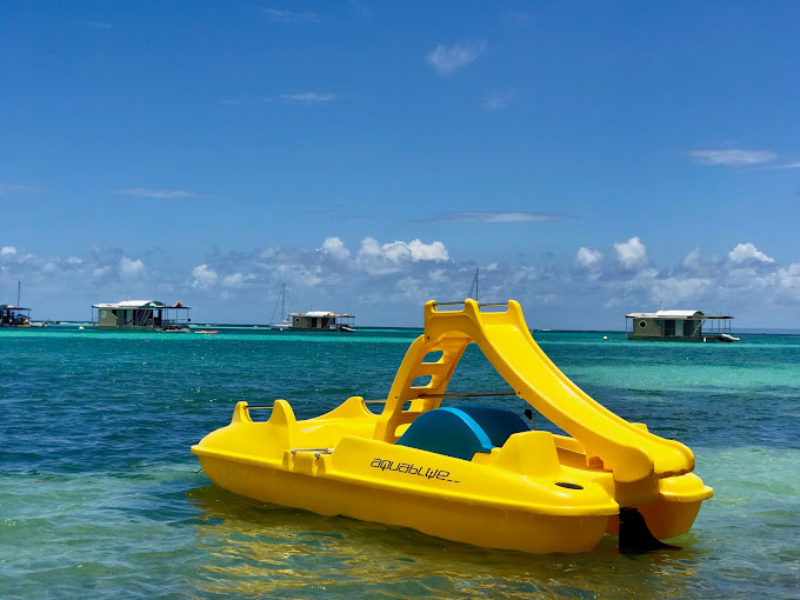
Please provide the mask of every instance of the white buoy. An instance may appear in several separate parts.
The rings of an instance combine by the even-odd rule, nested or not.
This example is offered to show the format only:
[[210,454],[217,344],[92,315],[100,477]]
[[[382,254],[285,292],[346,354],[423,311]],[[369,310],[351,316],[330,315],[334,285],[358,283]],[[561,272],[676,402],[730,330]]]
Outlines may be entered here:
[[608,336],[604,336],[603,339],[603,340],[607,340],[609,339]]
[[79,326],[79,330],[84,330],[84,327],[83,326]]

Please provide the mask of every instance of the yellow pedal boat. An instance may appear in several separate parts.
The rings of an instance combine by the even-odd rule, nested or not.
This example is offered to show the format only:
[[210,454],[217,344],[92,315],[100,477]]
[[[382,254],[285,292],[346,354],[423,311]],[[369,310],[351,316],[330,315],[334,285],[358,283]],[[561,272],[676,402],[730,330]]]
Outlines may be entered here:
[[[532,338],[519,304],[481,305],[468,298],[464,303],[426,303],[423,334],[413,342],[399,368],[381,414],[371,412],[362,397],[351,397],[330,413],[299,422],[286,400],[275,400],[269,420],[253,421],[247,401],[236,404],[231,424],[211,433],[192,448],[209,478],[220,487],[257,500],[332,515],[407,527],[441,538],[491,548],[511,549],[534,553],[590,551],[606,532],[620,535],[621,546],[634,546],[642,531],[653,544],[689,531],[701,506],[714,492],[692,473],[695,458],[688,447],[648,432],[646,425],[627,422],[588,396],[555,366]],[[449,397],[481,394],[449,394],[445,391],[468,344],[475,343],[516,395],[538,412],[531,422],[512,411],[488,407],[441,407]],[[543,416],[569,435],[559,435],[532,427]]]

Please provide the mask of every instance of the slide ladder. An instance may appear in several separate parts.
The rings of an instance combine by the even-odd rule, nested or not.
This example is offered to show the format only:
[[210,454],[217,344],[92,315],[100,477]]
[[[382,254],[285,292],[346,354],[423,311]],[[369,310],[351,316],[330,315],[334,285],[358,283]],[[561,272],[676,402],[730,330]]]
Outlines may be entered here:
[[463,304],[463,310],[441,310],[445,305],[430,301],[425,305],[425,332],[411,346],[398,371],[376,430],[376,438],[395,443],[407,425],[423,412],[438,408],[454,370],[469,343],[476,343],[491,364],[518,395],[544,416],[585,446],[587,457],[599,457],[618,482],[637,482],[651,477],[663,478],[690,472],[695,467],[692,451],[681,443],[650,434],[645,428],[629,423],[594,400],[558,369],[534,340],[526,324],[519,304],[512,300],[505,311],[482,311],[481,307],[499,305],[481,305],[468,298]]

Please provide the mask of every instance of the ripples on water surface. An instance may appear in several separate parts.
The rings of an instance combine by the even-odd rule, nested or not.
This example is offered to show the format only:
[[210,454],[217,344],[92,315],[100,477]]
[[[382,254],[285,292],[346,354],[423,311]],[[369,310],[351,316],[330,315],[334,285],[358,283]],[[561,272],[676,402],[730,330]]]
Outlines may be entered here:
[[[261,330],[222,329],[217,336],[97,333],[64,326],[39,330],[0,330],[0,598],[169,597],[251,596],[282,598],[375,597],[398,598],[724,598],[763,595],[773,598],[797,598],[800,578],[800,404],[800,337],[748,335],[735,345],[627,342],[620,333],[605,342],[599,333],[538,333],[536,337],[555,363],[596,399],[631,421],[647,422],[653,432],[687,443],[696,453],[698,473],[717,495],[705,504],[691,533],[675,540],[682,550],[621,556],[608,536],[593,553],[535,556],[451,544],[410,530],[317,515],[251,501],[211,486],[188,449],[205,434],[227,423],[237,400],[264,405],[279,397],[290,400],[299,419],[330,410],[351,395],[384,398],[408,345],[419,332],[396,330],[362,331],[348,336],[283,334]],[[507,388],[473,347],[465,354],[449,391],[499,390]]]

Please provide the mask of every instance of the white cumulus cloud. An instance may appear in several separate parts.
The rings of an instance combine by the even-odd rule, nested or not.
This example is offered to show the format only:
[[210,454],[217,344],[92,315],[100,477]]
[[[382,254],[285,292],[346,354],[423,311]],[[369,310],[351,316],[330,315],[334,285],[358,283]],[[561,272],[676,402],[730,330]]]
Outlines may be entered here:
[[751,243],[739,243],[728,255],[729,259],[734,263],[738,264],[752,261],[764,263],[773,263],[774,259],[768,256],[764,253],[760,251]]
[[[407,243],[397,241],[396,242],[384,244],[380,249],[377,249],[376,255],[397,264],[412,258],[412,253]],[[372,253],[374,252],[371,244],[369,244],[369,252]]]
[[349,249],[345,245],[341,239],[337,237],[328,237],[323,243],[320,249],[322,252],[338,260],[345,260],[349,258],[351,254]]
[[0,256],[6,256],[15,255],[17,252],[16,247],[10,246],[5,246],[7,247],[3,247],[0,251]]
[[650,295],[653,300],[659,302],[666,301],[669,306],[674,306],[678,303],[695,298],[711,284],[711,280],[704,278],[679,278],[672,277],[664,279],[653,279]]
[[206,289],[214,285],[218,282],[219,278],[215,270],[206,264],[195,266],[192,272],[193,279],[192,288],[202,289]]
[[789,267],[778,269],[775,277],[777,284],[781,289],[794,292],[794,298],[800,298],[800,263],[793,263],[788,266]]
[[580,269],[588,271],[592,271],[596,270],[601,266],[604,255],[600,250],[593,250],[582,246],[578,251],[574,263]]
[[136,260],[126,257],[122,257],[119,264],[120,272],[123,277],[131,277],[136,276],[144,272],[145,267],[143,261],[136,259]]
[[427,244],[418,239],[409,242],[397,241],[381,245],[377,240],[371,237],[366,237],[363,241],[355,260],[357,268],[371,275],[381,275],[399,272],[404,269],[406,264],[424,261],[444,261],[449,260],[449,255],[443,243],[438,241]]
[[614,246],[619,264],[624,270],[633,271],[645,267],[648,263],[646,248],[641,242],[638,237],[634,237],[626,242],[615,243]]
[[241,273],[237,273],[227,276],[222,279],[222,283],[223,287],[230,288],[243,288],[247,282],[257,279],[253,274],[244,275]]
[[702,267],[701,256],[701,251],[699,247],[695,247],[689,251],[683,259],[681,264],[685,268],[691,270],[698,270]]
[[424,244],[420,239],[415,239],[407,244],[412,256],[412,260],[419,261],[435,260],[436,261],[449,260],[449,255],[443,243],[439,241],[435,241],[430,244]]

